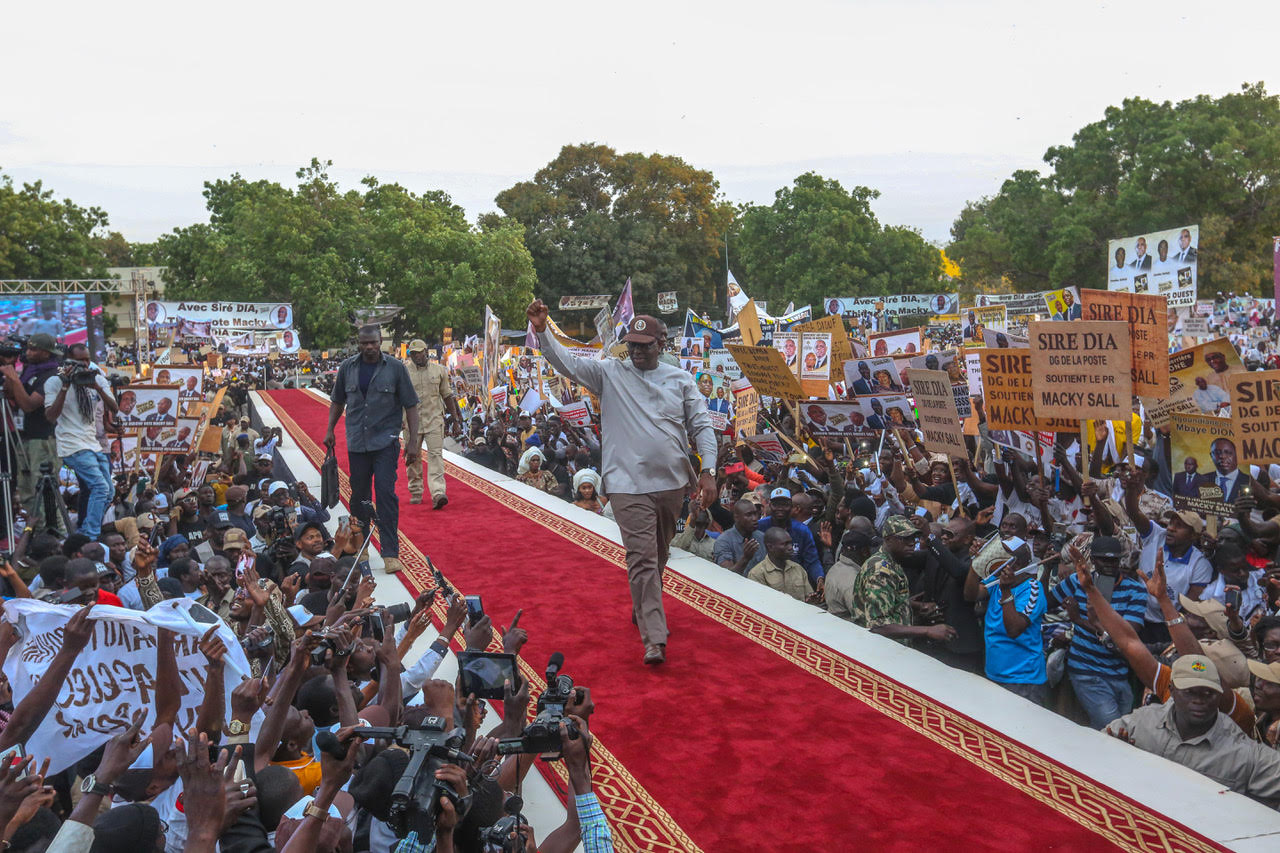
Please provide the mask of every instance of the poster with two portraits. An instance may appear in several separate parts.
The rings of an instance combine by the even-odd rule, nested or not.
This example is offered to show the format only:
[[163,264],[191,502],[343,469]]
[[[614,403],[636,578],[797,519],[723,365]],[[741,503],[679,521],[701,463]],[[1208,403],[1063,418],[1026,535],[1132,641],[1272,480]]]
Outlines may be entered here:
[[[204,394],[195,392],[203,380],[201,368],[165,368],[156,372],[155,378],[171,379],[169,384],[139,384],[118,388],[116,422],[121,434],[112,440],[109,455],[113,469],[125,471],[154,470],[158,455],[165,454],[190,454],[194,452],[203,431],[204,417],[187,417],[182,410],[189,402],[202,402]],[[194,376],[185,375],[194,370]]]

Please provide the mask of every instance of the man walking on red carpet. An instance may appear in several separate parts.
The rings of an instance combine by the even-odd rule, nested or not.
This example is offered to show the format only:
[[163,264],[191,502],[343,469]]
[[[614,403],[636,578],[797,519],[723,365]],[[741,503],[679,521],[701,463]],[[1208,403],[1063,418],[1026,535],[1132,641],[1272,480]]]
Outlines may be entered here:
[[667,338],[666,325],[652,316],[636,316],[622,340],[627,344],[628,360],[576,358],[548,332],[548,309],[541,300],[534,300],[526,314],[539,338],[540,351],[556,369],[596,394],[601,406],[604,491],[608,494],[626,551],[634,619],[641,633],[646,665],[664,662],[668,632],[662,601],[662,576],[685,492],[693,482],[687,436],[692,436],[703,468],[697,481],[706,507],[717,498],[715,470],[717,447],[705,400],[688,373],[658,360]]
[[332,392],[328,428],[323,442],[331,452],[336,444],[335,431],[339,418],[346,412],[345,430],[349,462],[352,512],[367,530],[372,515],[368,500],[376,482],[376,512],[380,550],[387,574],[404,570],[398,556],[398,500],[395,491],[399,462],[399,441],[402,417],[408,426],[404,456],[406,465],[420,465],[419,401],[405,364],[381,352],[381,334],[378,325],[365,325],[359,330],[357,341],[359,353],[343,361],[337,371]]
[[[448,503],[442,451],[445,430],[444,417],[447,411],[452,417],[455,434],[463,421],[447,371],[441,363],[428,361],[428,346],[422,339],[413,339],[407,347],[408,361],[404,363],[419,400],[419,431],[426,443],[429,492],[431,496],[433,509],[440,510]],[[407,478],[411,504],[421,504],[423,497],[423,471],[420,462],[407,465]],[[406,414],[405,418],[406,446],[409,440]]]

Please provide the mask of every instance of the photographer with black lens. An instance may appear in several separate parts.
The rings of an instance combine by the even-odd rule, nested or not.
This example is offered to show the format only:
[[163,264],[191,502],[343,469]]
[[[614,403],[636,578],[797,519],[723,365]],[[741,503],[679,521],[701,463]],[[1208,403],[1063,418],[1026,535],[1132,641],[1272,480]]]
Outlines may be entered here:
[[19,500],[27,512],[27,525],[39,532],[47,529],[64,536],[68,533],[57,514],[47,517],[43,495],[37,498],[37,489],[43,469],[55,475],[62,462],[57,453],[54,426],[46,417],[46,382],[58,372],[59,364],[55,354],[58,348],[55,339],[46,334],[34,334],[27,341],[21,374],[12,364],[0,365],[0,372],[3,376],[6,395],[14,405],[14,417],[19,430],[26,463],[19,465],[17,483]]
[[73,471],[90,493],[83,515],[79,520],[79,531],[95,539],[100,535],[103,516],[114,490],[114,484],[109,458],[98,435],[104,412],[114,415],[118,407],[108,380],[102,371],[92,366],[88,349],[83,343],[69,347],[69,358],[55,375],[48,378],[45,385],[46,396],[53,401],[46,406],[46,418],[55,424],[56,451],[66,465]]

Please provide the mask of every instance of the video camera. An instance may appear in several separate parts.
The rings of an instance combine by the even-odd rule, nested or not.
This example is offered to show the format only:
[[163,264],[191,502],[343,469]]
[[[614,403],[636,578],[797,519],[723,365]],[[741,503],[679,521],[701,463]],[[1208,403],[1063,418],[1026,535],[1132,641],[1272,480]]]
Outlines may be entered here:
[[93,387],[96,383],[98,372],[94,369],[74,359],[65,359],[62,366],[68,381],[73,385],[84,387]]
[[0,357],[18,358],[24,355],[28,345],[29,336],[9,335],[8,337],[0,341]]
[[515,794],[506,799],[504,806],[505,815],[490,826],[480,829],[480,840],[484,853],[526,853],[526,837],[519,831],[519,827],[528,825],[521,814],[523,799]]
[[[356,737],[391,740],[409,752],[409,760],[391,795],[388,824],[399,839],[415,830],[423,841],[433,838],[440,799],[444,797],[450,800],[460,820],[470,805],[449,784],[435,778],[435,772],[446,763],[469,764],[475,760],[473,756],[458,749],[466,738],[462,728],[445,729],[446,721],[443,717],[424,717],[421,726],[375,727],[360,727],[353,730]],[[344,758],[346,751],[331,734],[332,744],[342,755],[330,749],[317,737],[317,743],[321,749],[338,758]]]
[[558,674],[564,662],[563,654],[555,651],[548,662],[545,677],[548,686],[538,699],[536,716],[525,728],[519,737],[498,740],[497,751],[498,755],[525,754],[539,754],[543,761],[553,761],[560,757],[562,744],[559,726],[562,720],[566,721],[568,734],[571,739],[580,737],[580,730],[572,720],[565,720],[565,707],[575,698],[575,687],[571,676]]

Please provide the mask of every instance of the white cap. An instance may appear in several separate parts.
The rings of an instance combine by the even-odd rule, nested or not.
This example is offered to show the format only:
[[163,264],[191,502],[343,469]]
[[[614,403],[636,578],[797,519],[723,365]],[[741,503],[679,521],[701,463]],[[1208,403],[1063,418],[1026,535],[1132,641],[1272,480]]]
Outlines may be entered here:
[[1019,550],[1027,545],[1025,541],[1018,537],[1014,536],[1002,542],[1003,546],[1009,553],[1015,553]]
[[315,618],[316,614],[311,613],[305,606],[299,604],[290,606],[286,609],[297,625],[301,627],[305,625]]
[[783,499],[790,500],[792,496],[791,491],[784,487],[780,487],[773,489],[770,493],[770,500]]
[[269,495],[281,489],[288,489],[288,484],[283,481],[276,480],[276,481],[271,482],[267,489],[267,494]]

